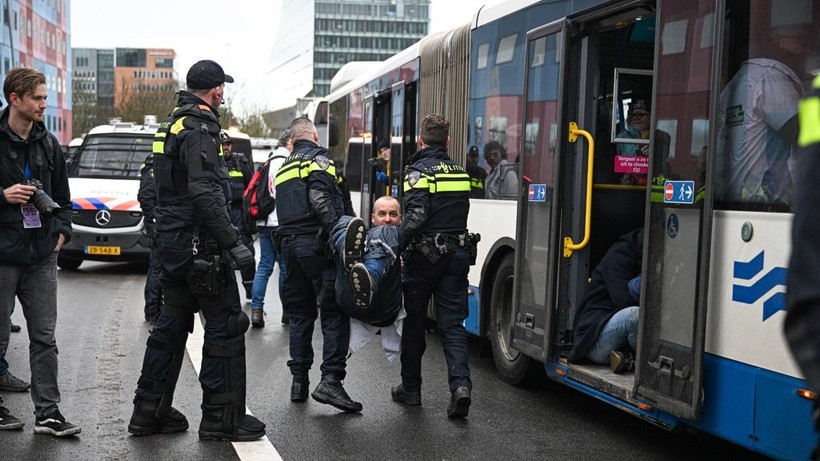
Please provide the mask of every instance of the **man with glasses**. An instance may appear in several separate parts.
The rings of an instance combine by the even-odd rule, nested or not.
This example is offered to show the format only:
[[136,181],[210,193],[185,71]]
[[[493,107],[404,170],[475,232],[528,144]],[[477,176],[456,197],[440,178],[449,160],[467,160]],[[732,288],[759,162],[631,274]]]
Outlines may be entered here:
[[487,164],[490,168],[485,180],[485,198],[492,199],[510,198],[516,196],[517,186],[517,175],[515,170],[507,161],[507,154],[503,146],[497,141],[492,140],[486,144],[484,150],[484,157]]
[[[626,129],[617,134],[617,138],[649,140],[650,133],[651,100],[643,96],[636,96],[629,105]],[[650,156],[649,144],[617,143],[617,154],[623,156]],[[655,130],[654,144],[656,149],[662,149],[664,153],[663,158],[667,160],[670,141],[670,135],[662,130]],[[624,174],[621,180],[622,184],[641,185],[646,185],[647,179],[646,174]],[[660,171],[664,176],[668,176],[668,168],[665,161]]]

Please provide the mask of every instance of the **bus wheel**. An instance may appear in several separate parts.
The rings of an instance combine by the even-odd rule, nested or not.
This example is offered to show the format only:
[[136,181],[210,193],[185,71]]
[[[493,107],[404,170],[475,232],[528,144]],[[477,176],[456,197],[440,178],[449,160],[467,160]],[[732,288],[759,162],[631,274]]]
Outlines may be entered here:
[[531,359],[511,346],[511,342],[514,319],[513,304],[514,254],[509,254],[504,257],[499,266],[492,284],[490,322],[490,336],[496,369],[504,382],[514,385],[521,384],[528,375]]
[[83,261],[80,259],[74,259],[66,258],[58,254],[57,262],[57,266],[62,269],[67,270],[75,270],[79,268]]

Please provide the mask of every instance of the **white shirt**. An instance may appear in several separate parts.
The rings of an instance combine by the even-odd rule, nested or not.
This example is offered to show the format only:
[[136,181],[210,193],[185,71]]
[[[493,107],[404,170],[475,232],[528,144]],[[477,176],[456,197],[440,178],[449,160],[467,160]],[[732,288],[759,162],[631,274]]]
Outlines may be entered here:
[[792,146],[777,133],[797,112],[802,89],[799,79],[792,70],[782,63],[771,59],[756,58],[746,61],[720,94],[719,130],[717,152],[718,196],[724,200],[739,201],[752,201],[761,200],[770,202],[789,203],[793,192],[791,176]]
[[[290,152],[284,147],[280,146],[272,153],[271,157],[274,160],[271,160],[268,177],[268,187],[272,197],[276,199],[275,181],[275,177],[279,169],[290,154]],[[257,221],[257,226],[272,227],[278,227],[278,219],[275,207],[274,210],[270,213],[266,219],[260,220]]]

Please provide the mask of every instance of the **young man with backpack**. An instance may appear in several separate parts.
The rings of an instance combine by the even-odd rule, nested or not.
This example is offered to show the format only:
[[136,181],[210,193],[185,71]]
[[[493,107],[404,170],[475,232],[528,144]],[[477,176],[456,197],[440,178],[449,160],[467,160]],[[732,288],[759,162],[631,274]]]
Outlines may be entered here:
[[[281,166],[289,155],[293,148],[291,131],[287,128],[279,139],[279,146],[254,176],[245,192],[243,203],[246,223],[258,229],[260,249],[260,258],[252,286],[251,311],[251,323],[254,328],[263,328],[265,324],[264,315],[264,300],[267,286],[274,267],[274,263],[278,261],[280,270],[279,281],[279,299],[283,299],[283,290],[285,274],[285,267],[284,258],[277,252],[274,240],[275,234],[278,227],[278,221],[275,205],[275,176]],[[283,311],[281,322],[286,325],[290,321]]]

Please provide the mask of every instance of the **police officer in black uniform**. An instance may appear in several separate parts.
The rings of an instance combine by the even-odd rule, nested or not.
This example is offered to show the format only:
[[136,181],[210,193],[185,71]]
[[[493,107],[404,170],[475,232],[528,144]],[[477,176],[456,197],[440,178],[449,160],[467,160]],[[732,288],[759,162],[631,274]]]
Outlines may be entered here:
[[[228,132],[223,130],[221,135],[225,166],[227,170],[227,193],[230,197],[229,210],[231,222],[238,230],[243,243],[254,254],[253,238],[244,222],[242,203],[244,191],[250,181],[253,174],[253,167],[243,153],[233,153],[233,143]],[[246,298],[251,300],[253,281],[255,274],[255,264],[240,271]]]
[[176,383],[184,357],[187,335],[194,330],[194,313],[200,311],[205,319],[203,353],[200,380],[203,391],[202,418],[199,430],[200,440],[253,441],[265,435],[265,424],[245,412],[245,361],[244,334],[250,323],[246,314],[242,312],[233,267],[253,264],[253,256],[240,239],[228,216],[219,174],[221,151],[219,116],[216,108],[223,102],[224,82],[234,82],[217,63],[206,59],[193,64],[186,77],[188,91],[180,91],[177,106],[172,113],[160,126],[154,138],[154,168],[156,183],[157,206],[155,210],[157,239],[162,250],[160,282],[165,303],[148,341],[128,431],[135,435],[181,432],[189,428],[186,418],[171,406]]
[[[795,183],[797,187],[792,234],[792,253],[788,272],[787,291],[788,312],[784,324],[784,331],[794,357],[805,377],[807,383],[814,392],[820,393],[820,279],[817,269],[820,265],[820,240],[818,232],[820,228],[820,216],[816,211],[816,205],[820,199],[820,146],[820,75],[814,78],[812,94],[801,102],[799,114],[800,132],[798,142],[803,150],[798,158],[800,179]],[[816,429],[820,429],[820,408],[815,401],[813,416]],[[810,459],[820,459],[820,441],[819,441]]]
[[[348,412],[359,412],[363,408],[361,404],[352,400],[343,388],[350,335],[349,317],[342,311],[335,299],[335,265],[331,257],[328,237],[332,228],[344,213],[343,195],[338,185],[335,166],[326,149],[318,145],[319,137],[315,126],[308,118],[298,118],[289,125],[293,135],[293,150],[276,175],[276,204],[279,227],[276,238],[286,262],[283,308],[290,318],[290,358],[288,365],[293,376],[290,399],[294,402],[304,402],[307,398],[309,382],[308,374],[313,362],[312,338],[315,321],[321,310],[321,326],[324,343],[320,382],[312,394],[313,399]],[[317,310],[317,296],[320,304]]]
[[400,249],[410,245],[409,254],[405,254],[403,281],[404,304],[407,315],[404,323],[401,350],[401,384],[392,388],[392,400],[410,405],[421,405],[421,359],[426,347],[425,336],[425,324],[427,308],[431,295],[435,295],[435,311],[447,365],[451,400],[446,413],[451,418],[467,417],[471,400],[471,387],[466,334],[462,323],[468,314],[467,303],[467,279],[472,252],[475,247],[472,236],[467,232],[467,218],[469,210],[470,179],[464,168],[452,161],[447,154],[449,123],[442,115],[434,114],[425,117],[419,125],[419,151],[411,157],[404,181],[404,200],[405,218],[399,230]]
[[143,214],[143,233],[148,238],[150,249],[149,264],[144,291],[145,306],[144,310],[145,320],[151,322],[155,321],[159,314],[161,302],[161,294],[159,290],[159,276],[160,272],[159,251],[156,246],[155,223],[156,191],[153,167],[153,154],[149,154],[146,158],[141,169],[140,185],[137,197]]

